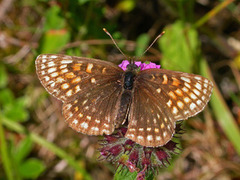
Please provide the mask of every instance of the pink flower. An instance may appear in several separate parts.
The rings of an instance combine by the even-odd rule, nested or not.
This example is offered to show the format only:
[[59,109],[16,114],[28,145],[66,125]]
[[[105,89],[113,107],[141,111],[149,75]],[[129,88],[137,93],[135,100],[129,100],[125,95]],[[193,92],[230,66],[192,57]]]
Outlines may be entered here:
[[[155,63],[149,62],[142,63],[141,61],[136,61],[134,62],[139,68],[140,66],[140,70],[144,70],[153,68],[157,68],[160,69],[160,65],[156,65]],[[123,60],[121,64],[117,65],[125,71],[127,68],[128,63],[129,65],[129,61],[127,60]]]

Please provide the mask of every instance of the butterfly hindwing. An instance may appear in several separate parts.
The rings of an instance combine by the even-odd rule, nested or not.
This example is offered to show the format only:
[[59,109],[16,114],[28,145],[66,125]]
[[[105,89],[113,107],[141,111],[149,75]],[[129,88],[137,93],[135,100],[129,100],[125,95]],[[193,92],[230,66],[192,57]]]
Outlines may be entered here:
[[88,93],[80,94],[78,98],[73,101],[67,102],[63,104],[63,114],[67,123],[68,123],[70,127],[77,131],[85,134],[92,135],[112,134],[115,128],[115,120],[117,116],[119,109],[118,103],[120,94],[122,89],[120,85],[116,84],[118,83],[112,79],[112,81],[90,91]]

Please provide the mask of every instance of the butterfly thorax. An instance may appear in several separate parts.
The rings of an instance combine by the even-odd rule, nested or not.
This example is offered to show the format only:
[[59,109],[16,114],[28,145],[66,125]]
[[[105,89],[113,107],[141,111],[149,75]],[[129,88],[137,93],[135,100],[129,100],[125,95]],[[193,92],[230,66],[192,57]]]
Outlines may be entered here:
[[124,89],[127,90],[132,90],[133,88],[134,81],[137,74],[139,70],[138,66],[134,64],[129,64],[127,67],[127,69],[124,75]]

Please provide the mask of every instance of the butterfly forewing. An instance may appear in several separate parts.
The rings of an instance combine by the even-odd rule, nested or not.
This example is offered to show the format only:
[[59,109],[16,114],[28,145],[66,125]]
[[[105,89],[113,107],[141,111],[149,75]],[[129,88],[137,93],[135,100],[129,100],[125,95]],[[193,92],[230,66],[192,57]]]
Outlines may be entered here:
[[37,74],[41,82],[48,92],[57,98],[65,102],[70,101],[76,98],[79,94],[88,92],[109,81],[115,83],[111,81],[113,77],[117,78],[121,78],[121,75],[124,71],[116,65],[112,63],[100,60],[94,59],[71,56],[63,55],[45,54],[43,55],[39,55],[36,60],[36,64]]
[[179,120],[183,120],[195,115],[203,110],[203,109],[209,101],[213,86],[211,82],[202,76],[191,74],[160,69],[149,69],[140,72],[136,78],[132,102],[129,117],[129,121],[128,130],[125,136],[144,146],[161,146],[167,143],[173,137],[175,126],[175,122]]
[[121,78],[124,71],[116,65],[109,62],[93,59],[62,55],[47,54],[38,56],[36,63],[37,74],[41,82],[48,92],[64,102],[63,107],[63,114],[70,127],[79,132],[91,135],[110,134],[113,132],[115,127],[114,120],[119,109],[118,104],[120,93],[122,91]]

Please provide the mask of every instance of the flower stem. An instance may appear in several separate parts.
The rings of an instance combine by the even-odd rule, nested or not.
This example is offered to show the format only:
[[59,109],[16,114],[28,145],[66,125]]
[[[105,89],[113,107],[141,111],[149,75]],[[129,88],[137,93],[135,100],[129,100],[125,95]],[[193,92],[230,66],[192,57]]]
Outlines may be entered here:
[[3,164],[4,169],[8,180],[12,180],[14,179],[14,175],[13,175],[11,170],[12,168],[11,159],[10,161],[9,155],[7,149],[6,140],[4,134],[4,129],[2,125],[2,117],[0,114],[0,151],[1,157]]
[[210,11],[206,14],[194,24],[194,27],[197,28],[201,26],[205,23],[211,18],[221,11],[223,9],[229,5],[231,3],[235,1],[236,0],[224,0],[224,1]]

